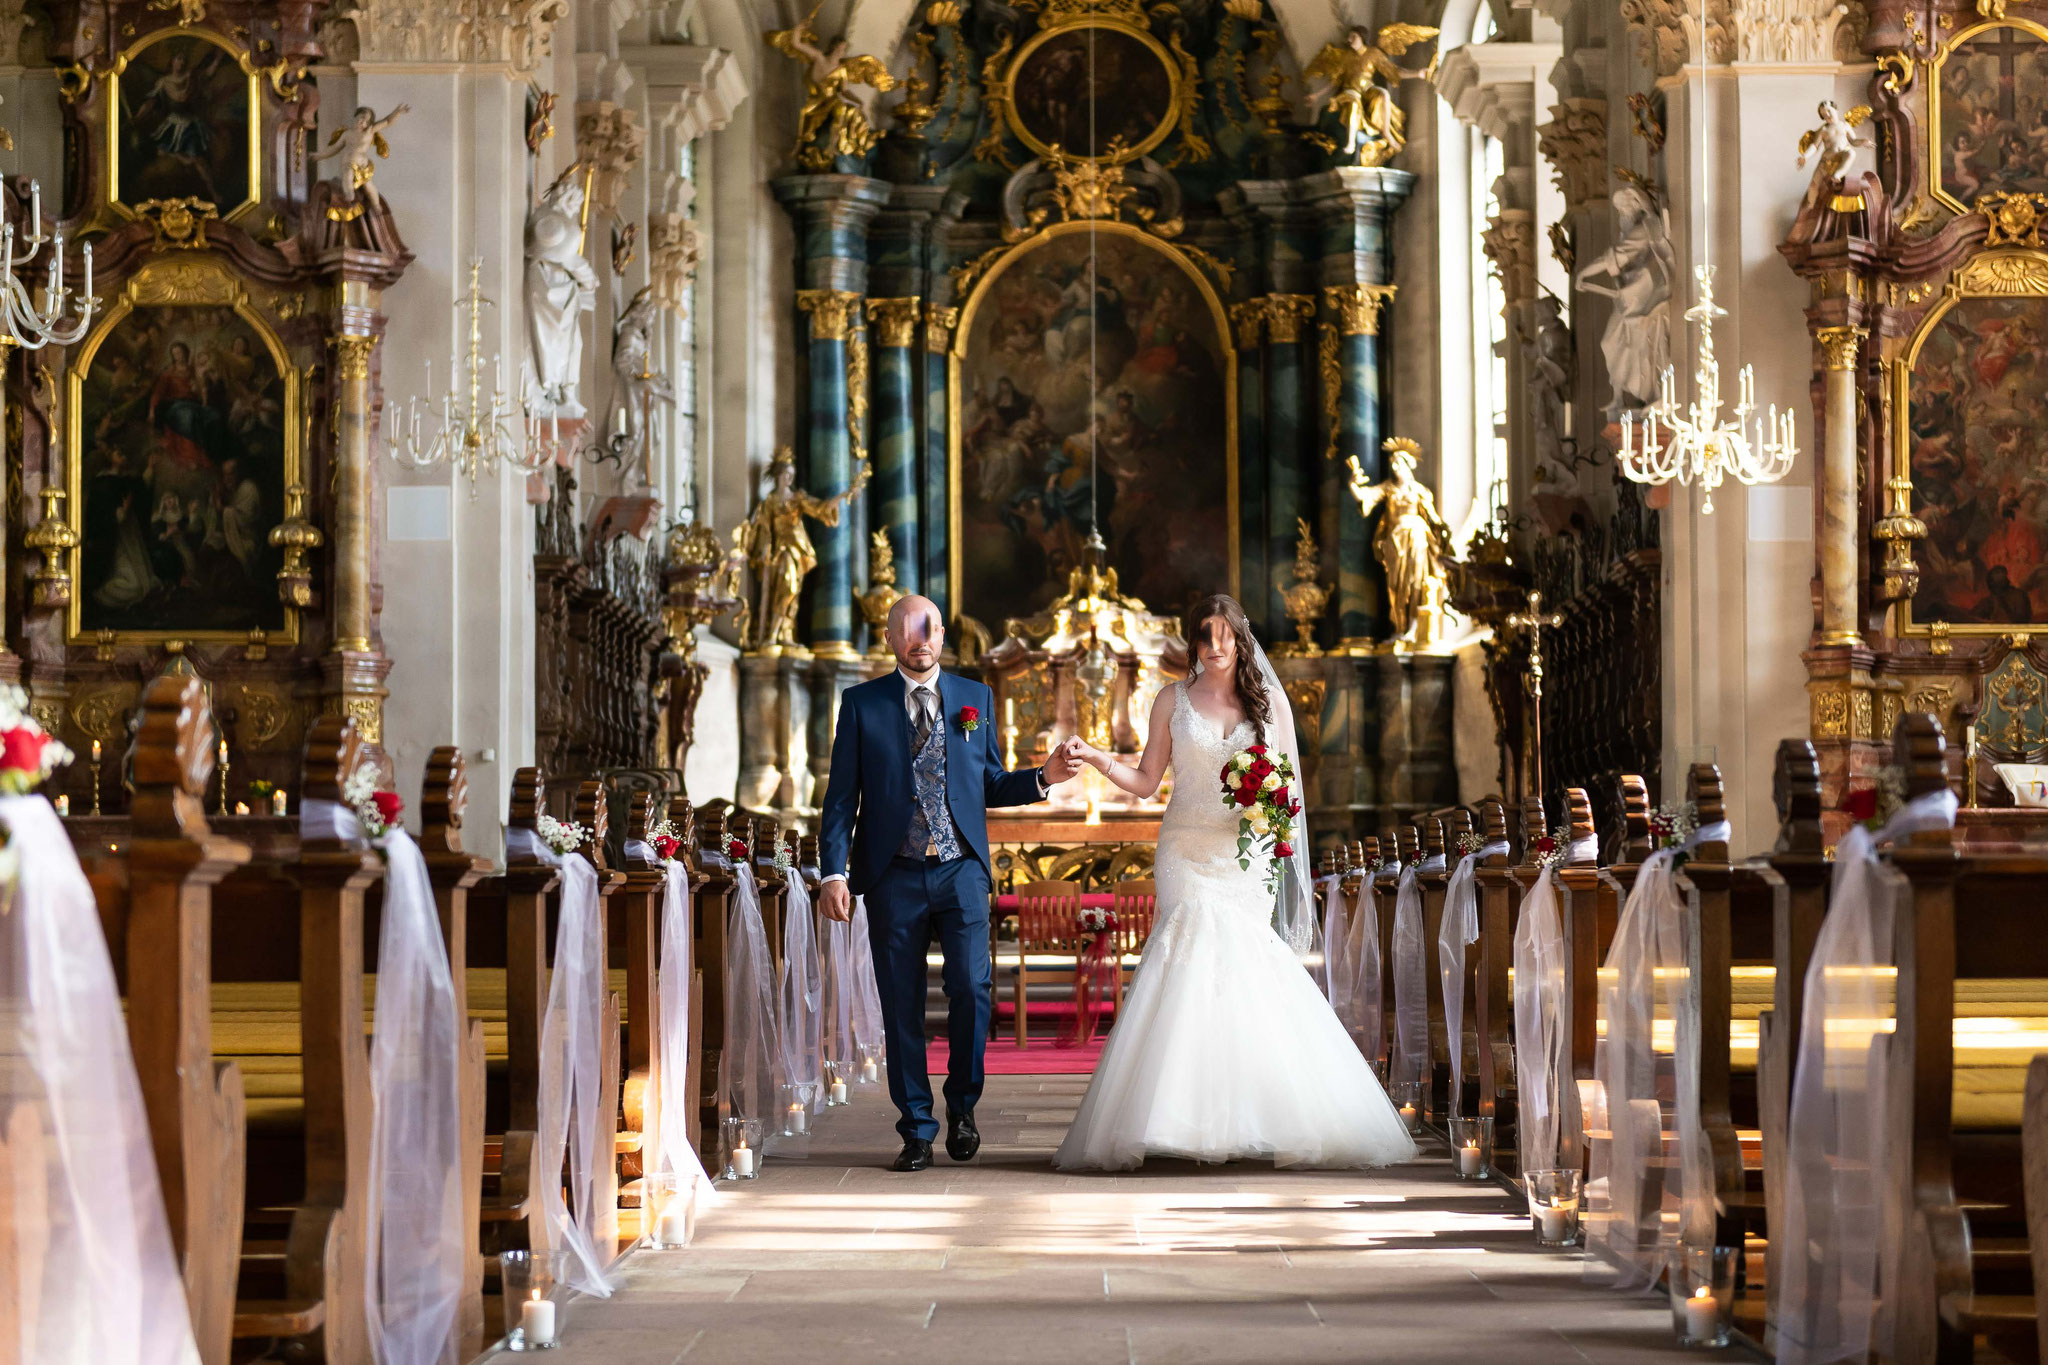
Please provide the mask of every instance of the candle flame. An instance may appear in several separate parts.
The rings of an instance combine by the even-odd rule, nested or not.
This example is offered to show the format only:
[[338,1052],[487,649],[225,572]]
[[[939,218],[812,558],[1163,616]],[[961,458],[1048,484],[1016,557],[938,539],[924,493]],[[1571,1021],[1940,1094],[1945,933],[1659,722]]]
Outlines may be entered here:
[[1693,1297],[1697,1300],[1706,1300],[1712,1298],[1712,1292],[1709,1286],[1702,1285],[1695,1290]]

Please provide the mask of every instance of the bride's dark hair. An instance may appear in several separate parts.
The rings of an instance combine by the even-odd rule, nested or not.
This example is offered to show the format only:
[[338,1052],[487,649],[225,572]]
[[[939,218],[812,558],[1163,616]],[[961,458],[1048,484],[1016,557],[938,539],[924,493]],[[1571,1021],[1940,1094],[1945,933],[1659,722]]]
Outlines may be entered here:
[[1241,605],[1228,594],[1213,594],[1198,601],[1185,617],[1184,636],[1188,643],[1190,678],[1197,664],[1201,629],[1210,620],[1221,618],[1233,633],[1236,647],[1234,686],[1241,709],[1254,725],[1258,743],[1264,744],[1272,721],[1271,703],[1257,661],[1257,648],[1251,627]]

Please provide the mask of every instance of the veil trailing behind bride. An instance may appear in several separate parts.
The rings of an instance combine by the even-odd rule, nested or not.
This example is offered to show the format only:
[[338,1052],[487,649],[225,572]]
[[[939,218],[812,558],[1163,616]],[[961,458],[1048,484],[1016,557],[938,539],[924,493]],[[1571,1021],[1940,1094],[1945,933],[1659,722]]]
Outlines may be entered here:
[[1083,745],[1080,753],[1118,786],[1142,797],[1155,793],[1170,762],[1178,777],[1161,827],[1156,862],[1158,918],[1079,1112],[1053,1161],[1060,1170],[1133,1169],[1151,1155],[1211,1162],[1268,1157],[1278,1166],[1371,1167],[1408,1160],[1416,1151],[1405,1124],[1297,955],[1312,947],[1315,925],[1305,846],[1282,869],[1278,906],[1268,885],[1271,854],[1254,851],[1248,868],[1239,867],[1237,808],[1224,803],[1215,777],[1236,751],[1262,741],[1283,751],[1302,772],[1286,696],[1236,601],[1216,595],[1201,602],[1188,617],[1187,637],[1197,662],[1189,681],[1171,684],[1157,699],[1140,768]]

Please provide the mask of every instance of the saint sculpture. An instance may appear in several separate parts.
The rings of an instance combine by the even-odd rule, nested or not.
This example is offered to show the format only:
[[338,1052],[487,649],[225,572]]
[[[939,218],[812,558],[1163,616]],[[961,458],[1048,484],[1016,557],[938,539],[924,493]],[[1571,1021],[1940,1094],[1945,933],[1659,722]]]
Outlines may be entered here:
[[828,172],[838,157],[866,158],[881,138],[851,87],[863,84],[884,93],[897,85],[883,63],[871,54],[850,56],[844,36],[825,47],[807,17],[793,28],[768,32],[765,40],[780,53],[805,64],[806,98],[799,116],[799,128],[794,157],[800,169]]
[[1327,44],[1304,72],[1305,79],[1321,83],[1311,89],[1309,100],[1312,113],[1319,118],[1324,111],[1339,115],[1345,135],[1343,154],[1362,167],[1384,167],[1405,145],[1405,119],[1384,82],[1396,84],[1406,77],[1433,78],[1437,66],[1434,57],[1425,71],[1404,70],[1391,59],[1405,54],[1412,45],[1436,37],[1437,28],[1396,22],[1379,28],[1376,37],[1360,26],[1351,28],[1343,44]]
[[1396,642],[1423,648],[1437,643],[1448,596],[1448,563],[1455,557],[1449,529],[1438,513],[1430,489],[1415,477],[1419,445],[1406,438],[1389,438],[1382,446],[1389,455],[1390,477],[1376,484],[1369,481],[1354,456],[1350,459],[1351,492],[1368,518],[1376,508],[1382,512],[1373,544],[1385,578]]
[[567,415],[581,416],[583,411],[576,398],[582,351],[581,315],[594,309],[599,280],[582,254],[586,186],[584,162],[573,162],[542,195],[526,219],[524,292],[533,370],[542,401]]
[[866,486],[870,471],[866,461],[857,466],[848,488],[836,495],[822,499],[795,488],[795,461],[790,447],[778,449],[769,467],[773,484],[748,521],[734,529],[735,556],[742,555],[755,575],[755,596],[741,607],[738,622],[744,651],[773,654],[796,645],[796,620],[803,580],[817,566],[818,557],[804,522],[807,516],[829,527],[838,527],[844,506]]

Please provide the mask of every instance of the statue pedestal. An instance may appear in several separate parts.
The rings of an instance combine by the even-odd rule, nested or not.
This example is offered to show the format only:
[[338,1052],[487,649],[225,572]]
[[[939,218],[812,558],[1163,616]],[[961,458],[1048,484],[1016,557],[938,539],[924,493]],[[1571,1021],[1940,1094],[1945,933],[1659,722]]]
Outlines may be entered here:
[[822,805],[829,776],[832,742],[839,710],[840,695],[846,688],[881,675],[895,667],[894,658],[860,655],[840,658],[816,658],[808,664],[807,735],[808,758],[806,770],[800,775],[791,770],[799,790],[803,791],[805,811],[814,811]]
[[1454,655],[1388,652],[1359,661],[1366,686],[1376,687],[1379,728],[1378,776],[1374,815],[1382,824],[1408,820],[1417,814],[1457,802],[1456,770],[1452,750]]
[[1295,713],[1306,767],[1311,847],[1378,832],[1417,813],[1456,803],[1458,787],[1452,747],[1454,657],[1448,654],[1386,653],[1274,659]]
[[736,803],[744,810],[792,815],[810,803],[810,761],[809,745],[812,695],[806,679],[813,662],[806,652],[746,653],[739,659],[741,752],[743,759],[736,788]]

